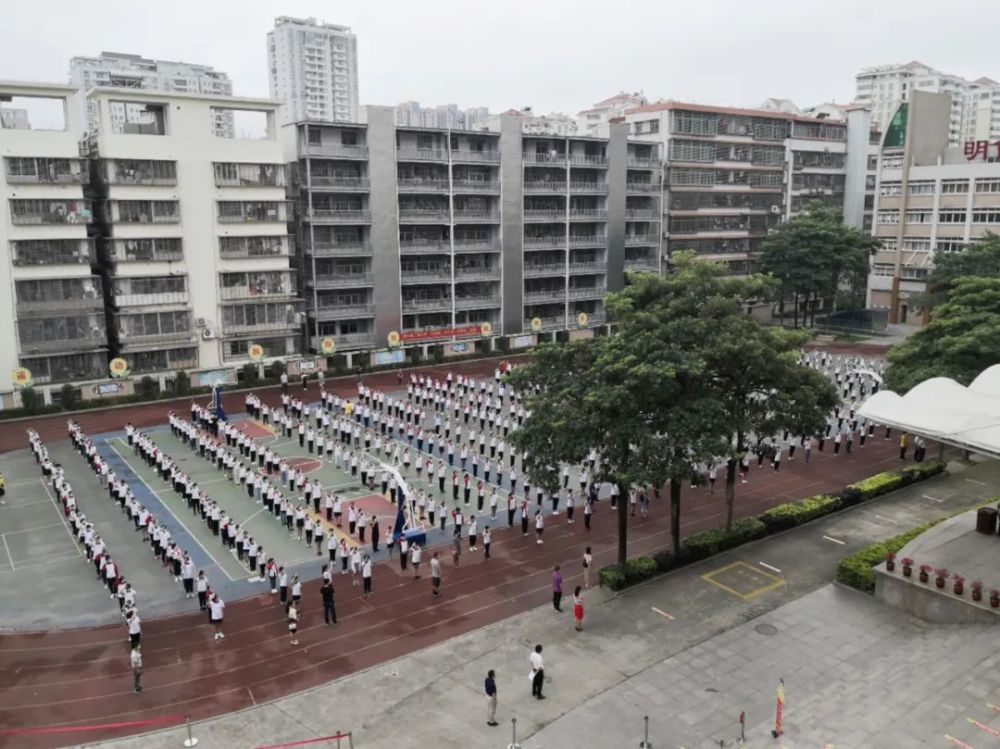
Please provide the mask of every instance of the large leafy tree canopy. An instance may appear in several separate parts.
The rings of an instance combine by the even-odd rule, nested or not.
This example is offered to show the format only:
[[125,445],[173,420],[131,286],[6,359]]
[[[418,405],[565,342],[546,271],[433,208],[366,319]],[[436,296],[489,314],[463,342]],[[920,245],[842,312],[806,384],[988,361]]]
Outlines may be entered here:
[[777,280],[776,297],[783,314],[785,300],[791,296],[795,300],[794,323],[798,327],[798,301],[802,299],[812,301],[824,298],[834,298],[838,289],[843,286],[849,288],[855,297],[863,294],[867,280],[870,256],[879,245],[879,240],[855,228],[844,225],[840,214],[822,203],[812,203],[807,209],[773,231],[763,242],[757,266],[760,271],[771,275]]
[[927,279],[927,292],[918,300],[921,305],[936,307],[945,301],[958,278],[967,276],[988,277],[1000,277],[1000,236],[988,234],[982,240],[961,252],[949,253],[936,253],[934,257],[934,267]]
[[[526,469],[534,482],[551,491],[558,487],[560,463],[582,463],[592,447],[598,449],[600,470],[594,479],[616,483],[624,490],[633,483],[660,486],[670,482],[672,539],[676,551],[680,540],[680,485],[700,464],[735,455],[750,435],[769,435],[784,427],[802,434],[816,432],[836,399],[831,385],[817,374],[795,363],[802,335],[765,326],[747,313],[746,300],[765,295],[770,281],[761,277],[733,278],[720,265],[698,261],[688,254],[678,253],[673,274],[663,278],[650,274],[638,274],[624,291],[607,296],[605,305],[618,327],[613,336],[541,347],[528,364],[512,373],[513,385],[527,393],[529,416],[513,437],[516,446],[527,452]],[[619,559],[624,560],[627,520],[624,501],[619,514]],[[729,516],[731,520],[733,491],[729,492]]]
[[967,385],[984,369],[1000,361],[1000,277],[959,276],[951,280],[946,302],[938,307],[930,323],[890,350],[887,356],[886,385],[897,392],[904,392],[930,377],[945,376]]

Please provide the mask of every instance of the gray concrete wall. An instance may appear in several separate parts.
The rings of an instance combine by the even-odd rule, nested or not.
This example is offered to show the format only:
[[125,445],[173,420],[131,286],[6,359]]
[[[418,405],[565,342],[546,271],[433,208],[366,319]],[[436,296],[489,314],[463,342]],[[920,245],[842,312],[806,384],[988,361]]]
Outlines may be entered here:
[[920,583],[915,568],[911,579],[903,578],[900,566],[894,573],[885,573],[884,564],[876,568],[876,598],[884,603],[928,622],[945,624],[970,623],[1000,625],[1000,612],[989,608],[988,592],[984,590],[983,600],[980,605],[971,601],[971,591],[967,580],[965,594],[961,598],[953,593],[951,581],[947,581],[946,588],[936,589],[933,573],[928,583]]
[[501,258],[502,288],[501,335],[509,335],[521,332],[523,324],[523,178],[521,118],[502,116],[500,142],[501,164],[500,170],[502,223],[501,228],[502,254]]
[[859,109],[848,112],[848,126],[844,207],[844,223],[859,229],[863,226],[863,217],[868,154],[871,148],[869,144],[871,121],[871,112]]
[[950,95],[918,91],[913,91],[909,103],[906,155],[909,164],[917,165],[936,164],[948,146],[949,131],[951,111],[951,99]]
[[621,290],[624,286],[624,249],[626,194],[628,125],[624,123],[611,123],[608,150],[608,178],[609,188],[607,204],[608,208],[606,278],[608,292]]
[[369,162],[371,227],[373,259],[376,347],[385,347],[388,333],[401,329],[400,259],[397,190],[396,141],[394,111],[393,107],[367,106]]

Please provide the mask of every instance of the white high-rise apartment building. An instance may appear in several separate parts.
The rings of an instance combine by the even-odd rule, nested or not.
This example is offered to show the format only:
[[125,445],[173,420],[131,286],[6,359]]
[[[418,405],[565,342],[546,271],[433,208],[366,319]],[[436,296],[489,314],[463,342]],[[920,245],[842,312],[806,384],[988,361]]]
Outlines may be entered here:
[[284,118],[286,122],[310,120],[342,122],[357,122],[359,114],[357,39],[349,27],[317,22],[315,18],[302,19],[282,16],[275,19],[275,29],[267,34],[270,97],[284,103]]
[[490,116],[487,107],[479,107],[462,110],[455,104],[439,105],[435,107],[422,107],[418,101],[407,101],[399,103],[396,107],[396,124],[405,127],[421,127],[447,129],[471,129],[478,123],[483,122]]
[[[228,74],[204,65],[144,58],[138,55],[103,51],[98,57],[73,57],[70,62],[70,82],[79,92],[76,101],[80,122],[85,123],[88,133],[97,130],[97,114],[93,104],[85,95],[91,88],[106,87],[223,96],[232,95],[232,83]],[[221,118],[212,123],[219,137],[232,137],[234,126],[232,118]],[[114,121],[123,122],[126,118],[124,110],[112,113]]]
[[949,123],[949,142],[955,146],[965,140],[982,140],[1000,138],[1000,84],[986,77],[972,81],[936,70],[921,62],[912,61],[901,65],[886,65],[862,69],[856,76],[856,101],[872,109],[873,124],[884,130],[902,101],[908,101],[913,91],[947,94],[951,99],[951,109]]

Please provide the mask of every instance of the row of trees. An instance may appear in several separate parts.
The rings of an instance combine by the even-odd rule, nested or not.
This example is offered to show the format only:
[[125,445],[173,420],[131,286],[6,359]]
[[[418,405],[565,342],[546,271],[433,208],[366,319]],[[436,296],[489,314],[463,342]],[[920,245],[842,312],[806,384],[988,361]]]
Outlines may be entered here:
[[932,308],[932,319],[928,324],[892,349],[887,355],[886,384],[891,389],[902,392],[931,377],[945,376],[967,385],[984,369],[1000,361],[1000,237],[991,235],[962,252],[936,255],[934,268],[928,277],[926,294],[918,301]]
[[[747,302],[773,293],[773,281],[761,276],[731,277],[720,264],[698,261],[688,253],[677,253],[674,271],[667,277],[638,273],[624,291],[607,295],[605,306],[618,326],[615,335],[544,346],[536,352],[530,363],[514,371],[511,384],[527,394],[530,415],[512,437],[518,449],[528,452],[525,467],[533,482],[551,492],[558,490],[560,465],[582,463],[594,447],[600,458],[594,480],[617,484],[623,501],[632,485],[659,487],[669,484],[672,545],[675,553],[680,550],[681,482],[690,478],[701,463],[723,461],[727,466],[724,497],[727,529],[733,521],[738,464],[756,436],[769,436],[786,429],[795,434],[818,433],[838,399],[833,386],[823,374],[796,363],[806,333],[764,325],[748,313]],[[625,562],[627,538],[627,500],[618,506],[619,562]]]

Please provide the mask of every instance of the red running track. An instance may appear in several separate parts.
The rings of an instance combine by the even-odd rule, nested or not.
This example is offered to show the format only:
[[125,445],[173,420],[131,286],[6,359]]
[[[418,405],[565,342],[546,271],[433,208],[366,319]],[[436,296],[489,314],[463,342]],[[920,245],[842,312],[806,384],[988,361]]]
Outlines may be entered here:
[[[338,627],[324,626],[317,582],[305,585],[298,647],[290,647],[283,609],[268,593],[227,606],[224,641],[215,641],[206,615],[195,612],[144,622],[143,644],[145,667],[142,695],[132,695],[125,630],[121,626],[0,636],[0,728],[128,721],[185,712],[197,720],[233,711],[319,685],[526,611],[549,600],[551,566],[563,564],[569,589],[580,580],[580,558],[586,545],[592,546],[598,566],[614,561],[616,547],[615,518],[606,502],[601,502],[594,517],[593,530],[587,533],[581,520],[569,526],[562,515],[547,521],[544,545],[537,546],[532,533],[524,539],[517,528],[495,531],[492,560],[468,551],[465,542],[461,569],[452,569],[449,551],[443,550],[443,596],[432,599],[425,558],[424,580],[415,581],[394,562],[378,564],[374,576],[374,597],[366,602],[342,575],[336,578]],[[752,466],[749,484],[738,486],[737,516],[747,516],[789,499],[841,488],[845,484],[899,464],[896,443],[877,438],[850,456],[814,451],[811,466],[787,462],[779,473]],[[724,510],[721,488],[716,494],[685,488],[682,522],[684,535],[719,526]],[[630,518],[630,554],[649,553],[668,546],[667,511],[654,503],[649,519]],[[0,746],[39,749],[136,733],[136,728],[78,733],[0,735]]]
[[[163,425],[170,410],[187,412],[192,397],[183,397],[172,400],[143,404],[45,416],[33,417],[0,423],[0,453],[25,448],[27,444],[25,429],[34,428],[45,443],[67,438],[66,421],[72,417],[87,434],[93,435],[121,430],[128,421],[138,427]],[[523,360],[525,356],[506,356],[467,362],[400,370],[407,381],[411,371],[444,379],[449,371],[479,378],[492,377],[498,362],[503,359],[515,362]],[[244,398],[250,390],[270,405],[280,405],[280,386],[271,386],[223,393],[223,405],[227,414],[245,413]],[[325,390],[344,396],[356,396],[358,377],[353,375],[326,379]],[[399,389],[397,371],[387,371],[365,376],[363,381],[370,386],[382,390]],[[319,389],[315,380],[311,380],[304,395],[300,384],[291,381],[289,388],[291,394],[302,397],[308,402],[319,401]],[[200,402],[211,399],[208,395],[203,394],[193,397]]]

